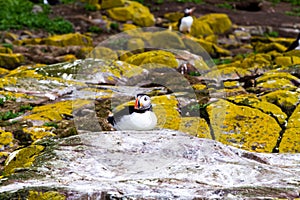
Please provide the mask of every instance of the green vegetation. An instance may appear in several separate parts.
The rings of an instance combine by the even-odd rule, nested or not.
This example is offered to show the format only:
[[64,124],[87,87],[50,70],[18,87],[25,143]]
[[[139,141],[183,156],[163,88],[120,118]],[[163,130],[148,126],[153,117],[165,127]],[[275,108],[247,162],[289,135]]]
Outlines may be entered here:
[[44,123],[44,126],[53,127],[57,129],[58,127],[57,123],[55,122],[48,122]]
[[6,1],[0,1],[1,12],[0,13],[0,30],[19,29],[26,27],[30,29],[44,29],[51,33],[56,33],[60,34],[73,32],[73,26],[70,22],[60,18],[51,19],[47,16],[50,12],[50,7],[47,5],[41,5],[44,11],[40,12],[32,12],[33,8],[33,3],[27,0],[8,0]]
[[21,115],[22,114],[24,113],[16,112],[16,113],[12,111],[8,111],[6,112],[0,112],[0,120],[7,120],[15,118]]
[[275,31],[273,31],[266,33],[265,36],[274,37],[278,37],[279,35],[279,33]]
[[4,98],[0,98],[0,106],[3,106],[5,101],[5,99]]
[[233,6],[230,4],[226,2],[224,3],[215,5],[220,8],[233,9]]
[[295,16],[300,16],[300,8],[299,7],[295,7],[291,9],[293,10],[285,13],[286,15]]
[[20,108],[20,112],[23,112],[27,110],[31,110],[34,108],[30,105],[21,105]]
[[231,63],[233,61],[230,59],[222,59],[216,58],[218,59],[213,59],[213,60],[216,65],[227,64]]

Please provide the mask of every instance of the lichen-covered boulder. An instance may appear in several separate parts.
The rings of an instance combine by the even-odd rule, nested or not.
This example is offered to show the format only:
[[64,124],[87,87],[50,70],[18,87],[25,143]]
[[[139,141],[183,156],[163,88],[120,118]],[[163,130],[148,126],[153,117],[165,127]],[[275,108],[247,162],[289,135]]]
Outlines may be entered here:
[[151,35],[151,40],[150,38],[149,42],[152,48],[165,49],[185,49],[185,46],[179,35],[175,32],[173,32],[166,30],[168,31],[162,31],[156,32]]
[[101,8],[103,9],[107,9],[111,8],[124,6],[125,2],[125,0],[102,0],[101,3]]
[[277,119],[280,124],[283,125],[286,123],[287,116],[279,107],[274,104],[270,103],[266,101],[263,101],[257,97],[253,94],[241,94],[243,95],[238,95],[226,98],[239,105],[249,106],[249,107],[258,109],[262,111],[262,112],[266,114],[270,114]]
[[45,200],[49,199],[54,200],[64,200],[67,198],[64,195],[56,191],[38,192],[40,191],[29,191],[29,196],[28,194],[27,200]]
[[158,51],[151,51],[138,54],[132,56],[127,59],[126,60],[127,63],[135,65],[140,65],[149,63],[153,63],[162,64],[162,65],[171,67],[176,68],[178,67],[178,63],[175,57],[175,55],[169,52],[160,50],[156,50]]
[[90,37],[77,33],[69,33],[71,34],[57,35],[56,35],[43,39],[43,43],[47,45],[60,46],[64,47],[67,46],[75,45],[82,46],[92,46],[92,40]]
[[169,12],[171,13],[166,13],[164,14],[164,18],[167,19],[172,22],[179,22],[177,21],[185,15],[181,12]]
[[95,47],[92,51],[88,53],[86,57],[95,59],[112,60],[117,60],[118,58],[118,56],[116,52],[109,48],[104,47],[100,46],[99,47]]
[[52,137],[56,136],[53,132],[53,127],[44,126],[41,126],[37,127],[27,127],[23,128],[23,132],[26,134],[30,135],[32,141],[37,141],[35,140],[41,139],[45,137]]
[[299,133],[300,125],[300,120],[299,122],[300,116],[300,105],[298,105],[290,117],[287,124],[286,129],[282,137],[281,144],[280,142],[279,148],[279,152],[299,153],[300,153],[300,131]]
[[144,27],[153,26],[155,22],[154,16],[151,14],[148,8],[137,2],[131,1],[127,1],[124,7],[118,7],[112,8],[107,10],[109,17],[110,17],[115,20],[124,22],[127,21],[132,20],[136,25]]
[[25,116],[24,119],[31,120],[31,121],[35,120],[44,122],[55,121],[59,121],[67,117],[71,117],[74,109],[75,109],[74,105],[78,106],[82,106],[86,105],[90,103],[91,102],[87,100],[83,100],[77,99],[79,100],[69,101],[63,101],[52,104],[42,105],[44,106],[38,106],[34,107],[34,108],[29,115]]
[[256,79],[256,81],[257,87],[274,90],[275,89],[281,88],[282,89],[286,89],[290,90],[297,89],[297,86],[292,82],[299,82],[300,80],[296,77],[290,74],[285,72],[281,72],[271,71],[272,72],[268,72]]
[[297,92],[290,91],[286,90],[282,90],[281,89],[274,91],[260,97],[263,101],[266,101],[274,104],[280,107],[285,113],[289,115],[294,110],[295,106],[299,103],[300,99],[300,94]]
[[127,44],[127,48],[129,51],[140,50],[138,51],[143,51],[145,46],[144,41],[140,38],[133,38],[129,40],[128,40]]
[[201,17],[198,19],[209,24],[214,33],[218,34],[222,34],[230,30],[232,26],[232,23],[230,19],[227,14],[219,13],[211,13],[213,14],[208,14]]
[[284,52],[286,49],[286,47],[278,43],[272,42],[274,43],[264,43],[258,42],[254,47],[255,51],[259,53],[266,53],[271,51]]
[[10,132],[5,131],[0,128],[0,148],[1,150],[6,149],[4,148],[8,146],[9,147],[13,145],[13,142],[14,138],[12,133]]
[[242,60],[241,65],[242,68],[247,69],[260,69],[265,67],[269,67],[272,66],[272,59],[271,55],[265,54],[252,54],[246,58]]
[[14,52],[9,48],[0,46],[0,53],[4,53],[11,54]]
[[300,54],[298,58],[298,56],[278,56],[274,59],[274,63],[277,65],[284,67],[285,67],[296,64],[300,64]]
[[20,149],[17,150],[10,154],[8,158],[6,159],[4,169],[4,175],[9,175],[15,172],[16,169],[25,168],[27,168],[31,166],[35,160],[35,158],[40,152],[44,150],[44,146],[38,145],[30,145],[30,146]]
[[15,68],[23,63],[25,59],[23,55],[18,53],[12,53],[14,54],[8,53],[0,53],[0,67],[7,68],[5,69],[10,69],[10,70]]
[[225,144],[231,145],[240,148],[250,151],[263,152],[271,152],[275,146],[281,130],[281,128],[275,119],[259,110],[245,106],[239,106],[224,100],[220,100],[216,102],[209,105],[207,109],[209,116],[215,139]]
[[194,21],[191,28],[191,35],[198,38],[201,38],[201,36],[206,36],[215,34],[214,33],[214,32],[208,22],[206,21],[194,18]]

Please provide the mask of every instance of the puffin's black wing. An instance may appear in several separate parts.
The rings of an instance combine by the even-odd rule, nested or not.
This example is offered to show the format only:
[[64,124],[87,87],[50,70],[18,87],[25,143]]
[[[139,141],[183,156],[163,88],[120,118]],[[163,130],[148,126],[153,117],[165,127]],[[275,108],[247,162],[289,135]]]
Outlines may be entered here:
[[177,26],[179,33],[180,31],[180,27],[182,18],[181,17],[178,21]]
[[287,52],[295,49],[298,45],[298,40],[295,40],[289,47],[285,52]]

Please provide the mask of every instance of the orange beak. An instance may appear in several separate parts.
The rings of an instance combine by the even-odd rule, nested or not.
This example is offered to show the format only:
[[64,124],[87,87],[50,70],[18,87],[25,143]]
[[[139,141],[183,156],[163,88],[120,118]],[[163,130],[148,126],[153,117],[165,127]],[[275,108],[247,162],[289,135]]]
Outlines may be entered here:
[[139,100],[140,99],[136,98],[135,105],[134,104],[134,109],[139,109],[140,105],[139,104]]
[[193,13],[196,9],[196,7],[192,7],[191,9],[191,13]]

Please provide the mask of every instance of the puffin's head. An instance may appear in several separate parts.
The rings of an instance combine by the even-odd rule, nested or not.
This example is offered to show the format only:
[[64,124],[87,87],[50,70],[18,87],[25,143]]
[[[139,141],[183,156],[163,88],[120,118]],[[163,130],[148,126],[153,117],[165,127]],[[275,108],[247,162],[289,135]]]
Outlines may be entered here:
[[192,8],[185,8],[184,13],[187,17],[188,16],[191,15],[196,8],[194,7]]
[[149,96],[145,94],[137,94],[136,97],[135,102],[134,109],[139,110],[146,110],[151,109],[152,105],[151,104],[151,100]]

